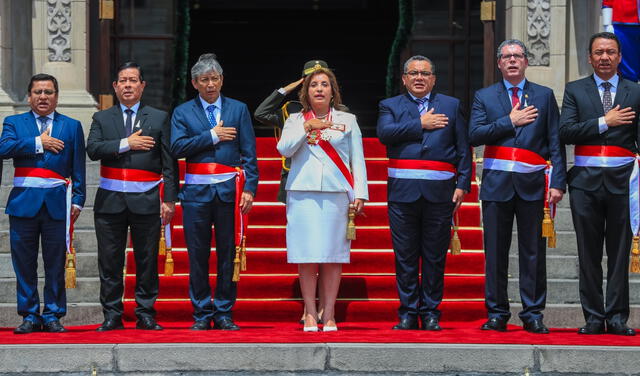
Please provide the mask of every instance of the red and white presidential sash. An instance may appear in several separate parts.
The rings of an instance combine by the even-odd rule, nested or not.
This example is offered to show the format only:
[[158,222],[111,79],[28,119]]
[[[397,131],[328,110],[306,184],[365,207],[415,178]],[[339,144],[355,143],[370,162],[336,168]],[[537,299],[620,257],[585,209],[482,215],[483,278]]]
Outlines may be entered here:
[[236,246],[240,246],[245,235],[248,224],[248,214],[243,214],[240,210],[240,203],[245,183],[245,174],[243,169],[239,167],[232,167],[217,163],[186,163],[185,184],[217,184],[235,178],[235,236]]
[[[322,130],[313,130],[308,137],[311,151],[325,166],[334,168],[332,175],[336,177],[340,184],[345,190],[351,203],[355,202],[354,182],[353,177],[349,169],[331,143],[322,137]],[[303,113],[305,121],[316,118],[315,113],[311,110]],[[325,118],[327,122],[332,122],[332,108]]]
[[162,178],[161,174],[145,170],[137,169],[113,168],[114,167],[101,166],[100,171],[100,180],[99,187],[107,190],[119,192],[132,193],[139,193],[146,192],[153,188],[162,182]]
[[427,160],[416,160],[394,159],[389,159],[388,166],[388,176],[392,178],[401,179],[439,180],[448,180],[452,178],[456,175],[456,169],[454,165],[447,162]]
[[71,236],[72,228],[70,218],[72,195],[71,181],[51,170],[42,168],[28,167],[16,167],[15,169],[13,183],[14,187],[25,188],[54,188],[59,186],[66,185],[66,231],[66,241],[67,253],[72,253],[71,242]]
[[484,169],[496,170],[509,172],[528,173],[544,170],[547,166],[547,162],[543,157],[536,153],[527,149],[490,145],[486,145],[484,150],[483,165]]

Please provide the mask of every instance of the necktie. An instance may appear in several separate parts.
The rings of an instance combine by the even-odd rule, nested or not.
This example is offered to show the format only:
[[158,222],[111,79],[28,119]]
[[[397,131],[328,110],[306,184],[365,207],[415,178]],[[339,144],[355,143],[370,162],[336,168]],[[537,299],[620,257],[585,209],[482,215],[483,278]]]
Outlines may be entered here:
[[40,133],[43,133],[47,128],[47,123],[48,118],[45,116],[42,116],[38,117],[38,119],[40,122]]
[[214,112],[216,108],[216,106],[212,104],[212,105],[207,106],[207,111],[208,119],[212,128],[216,126],[217,124],[216,118]]
[[602,99],[604,112],[605,114],[609,112],[611,110],[612,106],[612,98],[610,89],[611,89],[612,84],[609,82],[604,82],[601,84],[604,89],[603,97]]
[[511,100],[512,107],[518,106],[518,110],[519,109],[520,101],[518,95],[518,87],[513,87],[509,89],[512,91]]
[[133,110],[129,109],[126,109],[125,112],[127,117],[126,118],[125,126],[126,136],[129,137],[132,133],[132,118]]
[[426,97],[422,98],[417,98],[416,100],[418,103],[418,110],[420,114],[421,115],[422,115],[427,112],[427,106],[428,98]]

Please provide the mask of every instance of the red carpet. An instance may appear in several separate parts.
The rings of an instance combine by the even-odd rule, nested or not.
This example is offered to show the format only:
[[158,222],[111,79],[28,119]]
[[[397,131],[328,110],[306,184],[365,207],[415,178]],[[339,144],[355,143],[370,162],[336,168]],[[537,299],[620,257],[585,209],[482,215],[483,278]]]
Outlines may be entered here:
[[[257,145],[260,179],[256,200],[249,219],[250,227],[247,234],[247,271],[242,274],[238,287],[238,302],[234,308],[234,318],[240,321],[268,321],[268,327],[278,322],[294,322],[301,312],[302,306],[296,266],[286,262],[285,228],[286,224],[285,206],[276,200],[282,163],[273,138],[259,138]],[[386,200],[386,151],[376,138],[364,139],[364,146],[369,183],[370,201],[365,208],[366,217],[357,218],[357,239],[353,241],[351,263],[344,266],[344,275],[341,285],[337,307],[337,321],[354,323],[378,321],[389,322],[396,320],[398,303],[395,282],[395,266],[388,224]],[[463,252],[459,255],[447,257],[444,299],[442,306],[443,320],[456,321],[478,320],[486,316],[484,306],[484,259],[480,221],[480,208],[477,198],[477,186],[475,182],[460,211],[460,236]],[[190,322],[192,311],[188,296],[188,259],[184,241],[181,206],[177,206],[177,214],[173,222],[173,236],[175,275],[168,277],[161,274],[159,299],[156,306],[159,320],[169,322]],[[135,261],[130,251],[127,256],[125,288],[125,319],[135,321],[134,311]],[[210,261],[211,285],[215,286],[216,256],[213,247]],[[159,273],[164,273],[164,257],[160,257]],[[184,163],[181,163],[181,174],[184,175]]]
[[127,329],[103,333],[95,332],[96,325],[68,328],[70,332],[61,334],[35,333],[28,335],[13,335],[10,329],[0,329],[0,344],[68,344],[153,343],[338,343],[443,343],[470,344],[513,344],[536,345],[593,346],[640,346],[640,337],[624,337],[612,335],[590,336],[577,335],[576,329],[553,329],[550,335],[536,335],[526,332],[520,327],[510,325],[507,333],[488,332],[479,330],[482,320],[471,322],[442,322],[443,331],[439,332],[409,331],[391,331],[392,322],[348,322],[339,324],[339,331],[327,333],[303,333],[300,325],[290,322],[284,323],[262,322],[238,322],[243,329],[237,332],[219,331],[195,332],[188,329],[189,323],[181,322],[159,322],[166,327],[164,331],[152,332],[133,329],[133,324],[127,323]]

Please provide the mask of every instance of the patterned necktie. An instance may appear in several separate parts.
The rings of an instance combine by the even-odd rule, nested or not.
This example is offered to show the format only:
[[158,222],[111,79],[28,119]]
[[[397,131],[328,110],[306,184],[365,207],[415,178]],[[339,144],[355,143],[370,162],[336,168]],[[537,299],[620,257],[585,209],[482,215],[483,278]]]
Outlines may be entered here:
[[418,110],[420,115],[422,115],[427,112],[427,108],[428,98],[426,97],[422,97],[424,98],[416,98],[416,102],[418,103]]
[[610,89],[611,89],[612,84],[609,82],[604,82],[601,84],[604,89],[602,100],[604,112],[605,114],[609,112],[611,110],[612,106],[612,98]]
[[132,110],[128,108],[125,111],[127,117],[126,118],[125,126],[126,136],[129,137],[132,133],[132,118],[133,110]]
[[511,99],[512,108],[516,106],[520,107],[520,100],[518,96],[518,92],[519,88],[517,87],[514,87],[510,88],[511,92],[512,92]]
[[47,129],[47,125],[48,119],[46,116],[42,116],[38,117],[38,119],[40,122],[40,133],[42,133]]
[[212,128],[216,126],[217,124],[216,118],[214,112],[216,108],[216,106],[212,104],[208,106],[207,107],[207,111],[208,119]]

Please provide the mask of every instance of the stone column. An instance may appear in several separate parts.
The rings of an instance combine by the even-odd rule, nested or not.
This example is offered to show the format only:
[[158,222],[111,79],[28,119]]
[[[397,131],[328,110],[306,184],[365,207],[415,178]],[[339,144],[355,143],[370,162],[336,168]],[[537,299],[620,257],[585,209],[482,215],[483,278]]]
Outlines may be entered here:
[[87,135],[92,115],[96,110],[96,102],[87,90],[88,74],[87,42],[88,22],[87,2],[83,0],[34,0],[34,14],[32,27],[33,43],[33,56],[35,72],[47,73],[56,77],[59,83],[60,89],[58,111],[81,121]]
[[29,1],[9,0],[0,0],[0,119],[17,112],[16,107],[20,107],[26,95],[26,82],[23,77],[29,77],[31,72],[31,58],[30,25],[31,5]]

